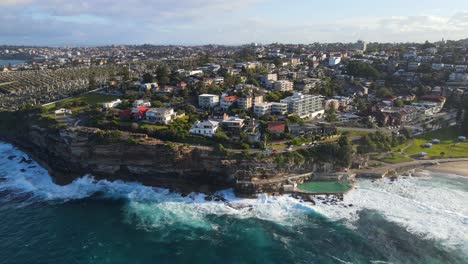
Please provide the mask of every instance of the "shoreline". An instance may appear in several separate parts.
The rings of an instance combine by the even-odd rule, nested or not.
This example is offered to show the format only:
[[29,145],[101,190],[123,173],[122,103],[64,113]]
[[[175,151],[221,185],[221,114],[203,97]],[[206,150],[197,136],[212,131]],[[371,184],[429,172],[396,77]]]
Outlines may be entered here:
[[468,161],[458,161],[460,162],[455,162],[443,163],[436,165],[426,167],[425,169],[432,172],[439,173],[443,173],[452,174],[460,176],[468,177]]
[[[468,177],[468,158],[448,158],[450,159],[421,160],[397,164],[389,164],[383,167],[355,170],[348,171],[357,178],[373,178],[375,179],[387,177],[397,177],[404,174],[409,171],[415,169],[423,169],[439,173],[445,173],[458,175]],[[193,179],[185,181],[181,179],[176,180],[172,177],[163,177],[159,178],[137,177],[124,178],[118,177],[106,177],[103,175],[93,174],[96,179],[106,179],[111,181],[118,179],[126,181],[135,181],[147,186],[151,186],[167,188],[175,192],[185,193],[196,192],[211,194],[223,188],[216,188],[222,186],[210,186],[210,184],[193,182]],[[55,183],[61,185],[65,185],[71,182],[75,179],[85,174],[77,172],[61,173],[52,168],[47,161],[41,158],[28,145],[23,142],[16,140],[16,138],[0,134],[0,141],[12,145],[27,155],[41,166],[47,170]],[[281,193],[280,189],[273,192],[267,191],[263,193]],[[343,193],[326,193],[329,195],[343,195]],[[309,195],[314,195],[314,193],[306,193]],[[227,188],[224,184],[222,187]],[[315,173],[307,173],[312,175]],[[352,188],[347,191],[352,191]],[[284,191],[286,194],[288,191]]]

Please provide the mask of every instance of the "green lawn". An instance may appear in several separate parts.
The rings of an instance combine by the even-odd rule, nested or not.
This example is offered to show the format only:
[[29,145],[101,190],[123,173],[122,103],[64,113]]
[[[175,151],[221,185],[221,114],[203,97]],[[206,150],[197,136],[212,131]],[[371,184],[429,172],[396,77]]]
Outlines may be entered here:
[[405,156],[399,153],[389,153],[383,160],[384,162],[389,163],[397,163],[408,162],[413,161],[413,159]]
[[268,147],[269,148],[273,149],[282,150],[286,148],[288,146],[284,143],[272,143],[274,144],[269,144]]
[[370,134],[372,132],[367,131],[357,130],[347,130],[339,129],[338,132],[340,134],[346,134],[350,137],[362,136]]
[[297,187],[301,190],[306,191],[314,193],[343,193],[351,189],[352,185],[349,181],[345,180],[342,180],[338,181],[315,181],[305,182]]
[[167,129],[167,126],[163,125],[149,124],[145,123],[140,125],[140,128],[146,129],[161,130]]
[[[413,155],[418,153],[423,152],[427,153],[429,157],[468,157],[468,142],[458,142],[457,138],[462,135],[456,128],[452,127],[452,128],[443,129],[430,132],[419,136],[414,139],[414,144],[408,148],[405,152],[408,155]],[[441,141],[440,144],[433,144],[431,148],[423,148],[422,146],[423,144],[431,141],[433,139],[438,139]],[[446,155],[441,155],[442,151]]]
[[111,101],[119,98],[118,96],[114,95],[109,95],[98,93],[96,93],[92,92],[94,93],[89,93],[76,97],[67,99],[63,101],[65,103],[75,101],[83,101],[92,106],[100,105],[101,104],[105,102]]
[[[93,92],[93,93],[82,94],[82,95],[75,97],[66,99],[61,101],[61,103],[66,104],[73,103],[71,102],[78,101],[83,101],[87,103],[88,105],[93,106],[98,106],[103,103],[111,101],[119,98],[118,96],[114,95],[109,95],[98,93]],[[55,105],[57,104],[52,104],[47,106],[46,105],[45,109],[49,110],[57,106]],[[79,109],[83,107],[75,107],[75,110],[81,110]]]

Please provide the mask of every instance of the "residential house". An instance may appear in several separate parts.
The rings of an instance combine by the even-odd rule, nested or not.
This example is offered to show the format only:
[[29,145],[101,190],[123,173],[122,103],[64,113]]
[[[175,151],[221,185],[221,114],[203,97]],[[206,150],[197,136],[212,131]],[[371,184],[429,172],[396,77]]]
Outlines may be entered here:
[[331,66],[332,67],[337,65],[341,63],[341,57],[330,57],[329,60],[329,66]]
[[276,74],[267,74],[261,77],[261,84],[268,89],[271,89],[272,83],[278,80],[278,75]]
[[408,65],[408,71],[415,71],[420,67],[421,63],[417,62],[409,62]]
[[445,66],[443,63],[433,63],[432,66],[432,70],[439,71],[444,70]]
[[151,121],[149,122],[154,122],[166,124],[166,125],[170,123],[173,119],[176,116],[173,108],[150,108],[146,113],[146,120]]
[[177,89],[179,90],[183,90],[187,88],[187,83],[183,81],[181,81],[177,83]]
[[158,87],[158,83],[154,82],[152,83],[144,83],[140,84],[139,89],[139,90],[144,92],[146,91],[150,91],[150,90]]
[[325,137],[335,135],[337,134],[337,130],[336,127],[327,123],[307,124],[302,125],[297,123],[293,124],[288,125],[288,130],[292,135],[297,137],[302,136],[316,136]]
[[163,86],[159,86],[152,89],[153,92],[158,93],[172,93],[174,91],[174,87],[169,85],[161,85]]
[[230,108],[237,100],[237,96],[223,96],[220,104],[221,108],[221,109],[226,110]]
[[232,116],[222,121],[221,124],[224,130],[231,133],[239,134],[243,129],[245,125],[245,120],[234,116]]
[[190,130],[190,133],[209,137],[212,137],[216,132],[219,127],[219,122],[210,120],[207,120],[202,122],[198,121],[195,122]]
[[102,104],[102,107],[105,108],[113,108],[121,104],[123,102],[119,99],[115,99],[117,100],[114,100],[110,102],[106,102]]
[[144,100],[135,100],[132,104],[133,107],[135,108],[141,106],[147,107],[151,107],[151,102]]
[[268,122],[267,125],[267,131],[272,134],[275,134],[279,135],[284,133],[286,129],[286,123],[283,121],[275,121],[273,122]]
[[54,114],[57,115],[70,115],[72,114],[72,110],[63,108],[61,108],[59,109],[54,111]]
[[131,114],[135,119],[142,120],[144,118],[146,113],[149,109],[148,107],[142,106],[137,106],[139,107],[135,107],[131,110]]

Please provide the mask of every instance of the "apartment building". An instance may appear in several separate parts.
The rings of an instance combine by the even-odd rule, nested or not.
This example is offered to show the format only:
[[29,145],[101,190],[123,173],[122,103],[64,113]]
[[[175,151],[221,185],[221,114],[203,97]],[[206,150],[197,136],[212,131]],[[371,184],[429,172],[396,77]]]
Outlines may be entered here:
[[292,91],[293,89],[293,82],[286,80],[281,80],[274,82],[272,85],[272,90],[277,91]]
[[219,105],[220,101],[219,97],[218,95],[208,94],[201,94],[203,95],[199,95],[198,99],[199,107],[202,108],[211,108]]
[[302,118],[309,118],[307,117],[313,118],[324,115],[324,99],[322,96],[310,95],[305,95],[301,93],[295,92],[292,96],[291,96],[281,100],[280,102],[287,104],[289,113],[297,115]]

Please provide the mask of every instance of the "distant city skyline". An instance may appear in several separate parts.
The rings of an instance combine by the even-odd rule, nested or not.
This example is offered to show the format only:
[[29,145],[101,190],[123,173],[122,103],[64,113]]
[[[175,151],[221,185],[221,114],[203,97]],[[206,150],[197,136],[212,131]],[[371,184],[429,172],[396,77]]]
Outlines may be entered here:
[[13,45],[88,46],[120,44],[191,45],[213,44],[236,45],[254,42],[266,44],[273,43],[354,42],[359,39],[369,42],[412,42],[437,41],[443,38],[455,40],[468,38],[468,0],[447,0],[405,1],[401,0],[387,1],[377,4],[369,0],[358,0],[350,2],[335,0],[322,1],[308,0],[294,0],[290,1],[272,0],[141,0],[113,1],[109,0],[0,0],[0,45]]

